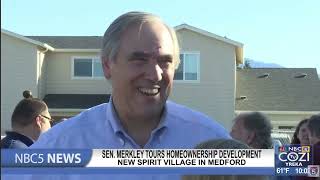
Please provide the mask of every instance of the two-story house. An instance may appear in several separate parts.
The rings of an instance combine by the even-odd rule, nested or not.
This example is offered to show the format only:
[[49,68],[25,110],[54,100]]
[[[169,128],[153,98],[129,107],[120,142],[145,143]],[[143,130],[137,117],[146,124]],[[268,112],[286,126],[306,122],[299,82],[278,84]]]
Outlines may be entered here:
[[[31,90],[34,96],[43,99],[48,104],[51,115],[56,119],[73,116],[85,109],[101,103],[108,102],[112,90],[111,86],[103,76],[99,54],[102,40],[102,36],[24,36],[2,29],[1,36],[1,133],[10,128],[10,122],[11,114],[15,106],[22,98],[22,92],[27,89]],[[217,120],[228,129],[231,127],[233,119],[237,113],[256,110],[264,111],[263,107],[251,109],[250,103],[260,101],[259,97],[262,93],[251,97],[250,92],[255,88],[246,84],[257,83],[257,81],[248,82],[257,77],[248,78],[252,75],[237,69],[237,65],[243,63],[243,44],[239,42],[208,32],[186,24],[175,27],[180,44],[181,52],[180,57],[181,63],[175,74],[174,86],[170,99],[176,102],[198,110]],[[303,110],[305,117],[320,111],[319,105],[312,109]],[[288,109],[286,117],[278,116],[272,121],[276,124],[283,119],[291,116]],[[300,120],[301,116],[294,116],[301,111],[295,110],[291,125]],[[320,102],[319,97],[314,103]],[[240,99],[246,96],[246,100]]]

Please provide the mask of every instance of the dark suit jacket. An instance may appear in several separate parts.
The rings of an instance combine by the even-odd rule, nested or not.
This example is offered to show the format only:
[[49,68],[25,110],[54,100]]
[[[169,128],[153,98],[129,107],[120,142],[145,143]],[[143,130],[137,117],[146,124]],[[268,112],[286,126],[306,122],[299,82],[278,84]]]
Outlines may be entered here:
[[34,143],[33,140],[23,135],[16,132],[11,131],[9,132],[10,131],[6,132],[6,137],[4,137],[1,141],[1,148],[5,148],[16,149],[28,148],[30,146]]

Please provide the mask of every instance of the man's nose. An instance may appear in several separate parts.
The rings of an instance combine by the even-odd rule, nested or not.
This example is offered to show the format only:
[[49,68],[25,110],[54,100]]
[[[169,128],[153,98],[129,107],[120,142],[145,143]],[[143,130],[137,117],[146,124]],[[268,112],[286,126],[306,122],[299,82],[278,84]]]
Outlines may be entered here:
[[157,82],[162,80],[163,71],[161,67],[160,67],[158,63],[150,63],[148,66],[148,67],[146,71],[146,77],[149,81],[150,80],[154,82]]

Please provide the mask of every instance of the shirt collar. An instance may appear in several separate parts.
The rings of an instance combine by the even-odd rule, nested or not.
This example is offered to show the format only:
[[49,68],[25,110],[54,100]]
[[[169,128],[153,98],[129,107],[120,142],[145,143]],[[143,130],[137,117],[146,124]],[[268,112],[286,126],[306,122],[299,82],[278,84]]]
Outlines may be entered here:
[[[120,122],[119,116],[118,115],[113,104],[112,96],[110,96],[110,98],[109,102],[107,106],[107,119],[108,119],[113,130],[114,134],[121,133],[122,133],[126,134],[122,125]],[[167,105],[165,105],[164,110],[161,117],[160,121],[157,127],[152,131],[154,132],[158,131],[169,126],[168,114]]]
[[29,147],[30,146],[35,142],[30,138],[22,134],[12,131],[6,131],[6,135],[10,137],[15,140],[19,140],[23,143]]
[[153,130],[153,132],[155,132],[159,130],[167,128],[169,125],[169,121],[170,123],[168,116],[168,109],[166,104],[165,103],[164,109],[162,113],[160,121],[156,129]]
[[114,134],[116,134],[120,132],[125,132],[120,122],[120,120],[113,104],[112,96],[110,96],[109,102],[107,106],[107,119],[108,119],[113,130]]

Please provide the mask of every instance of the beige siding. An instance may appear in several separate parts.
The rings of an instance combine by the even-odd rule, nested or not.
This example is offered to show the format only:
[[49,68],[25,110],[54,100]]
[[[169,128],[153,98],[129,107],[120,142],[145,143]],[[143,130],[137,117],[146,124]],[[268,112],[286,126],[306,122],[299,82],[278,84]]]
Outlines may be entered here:
[[182,51],[196,51],[200,52],[200,83],[187,83],[175,81],[174,85],[173,92],[170,98],[174,101],[195,109],[204,113],[215,119],[228,129],[231,127],[231,122],[234,117],[235,99],[235,47],[220,41],[186,30],[179,30],[178,34],[180,45]]
[[1,33],[1,133],[3,134],[5,130],[11,129],[11,115],[13,110],[15,106],[22,98],[22,92],[27,89],[31,90],[36,97],[38,95],[37,80],[37,47],[34,45],[16,38],[9,36],[5,34]]
[[46,66],[47,68],[46,64],[47,64],[44,58],[45,58],[45,52],[41,51],[37,51],[38,59],[37,57],[38,65],[37,70],[38,88],[39,95],[37,96],[42,99],[43,99],[45,95],[46,91],[46,71],[47,73]]
[[111,93],[111,87],[105,78],[99,79],[92,79],[88,80],[80,79],[72,79],[72,57],[76,56],[77,57],[86,56],[84,57],[93,56],[93,57],[100,56],[96,53],[70,53],[56,52],[54,53],[50,52],[46,54],[47,71],[46,78],[46,94],[104,94]]

